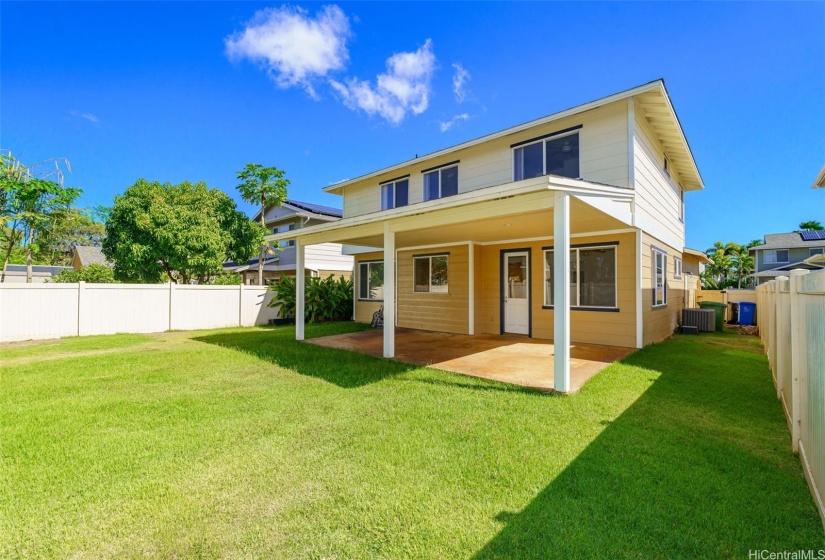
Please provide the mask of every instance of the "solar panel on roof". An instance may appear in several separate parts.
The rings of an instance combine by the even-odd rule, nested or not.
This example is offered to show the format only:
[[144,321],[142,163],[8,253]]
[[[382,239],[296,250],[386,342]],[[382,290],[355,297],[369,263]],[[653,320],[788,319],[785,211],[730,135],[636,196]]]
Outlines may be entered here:
[[800,233],[804,241],[812,241],[825,240],[825,231],[810,230],[806,230],[801,232]]

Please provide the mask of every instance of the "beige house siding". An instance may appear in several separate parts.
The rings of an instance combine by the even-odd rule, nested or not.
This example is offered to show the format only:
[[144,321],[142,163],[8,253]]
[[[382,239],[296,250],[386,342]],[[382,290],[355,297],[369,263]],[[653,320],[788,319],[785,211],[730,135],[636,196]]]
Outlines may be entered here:
[[643,230],[673,246],[684,247],[684,224],[681,214],[681,189],[679,185],[680,178],[673,167],[669,167],[670,177],[664,172],[664,150],[646,119],[642,115],[642,108],[635,101],[634,120],[635,125],[634,136],[634,176],[637,195],[636,200],[637,225]]
[[[685,292],[685,282],[691,282],[684,275],[679,279],[674,278],[674,257],[682,257],[682,252],[643,232],[641,261],[642,267],[642,298],[643,320],[643,344],[646,345],[664,340],[673,334],[680,321],[681,312],[684,306]],[[667,292],[667,306],[653,308],[653,285],[652,280],[653,260],[652,251],[654,246],[659,249],[664,250],[667,254],[667,268],[666,272]]]
[[409,174],[409,204],[423,202],[423,177],[422,170],[459,160],[458,181],[458,192],[462,193],[482,188],[509,183],[513,180],[513,155],[512,144],[580,125],[580,171],[582,178],[618,186],[628,186],[628,132],[627,101],[612,103],[595,109],[451,153],[435,159],[414,163],[405,168],[346,186],[343,193],[343,209],[345,218],[380,211],[380,183]]
[[[469,261],[467,244],[433,249],[406,251],[399,251],[397,263],[397,323],[398,327],[464,334],[469,334]],[[448,294],[418,293],[413,292],[413,263],[415,255],[440,254],[449,254],[448,275]]]
[[[602,236],[579,237],[572,240],[573,245],[596,243],[612,244],[617,242],[617,280],[618,312],[571,310],[571,341],[627,347],[635,347],[635,237],[633,233]],[[511,243],[479,247],[475,265],[481,282],[477,283],[476,332],[499,335],[501,327],[500,262],[502,249],[530,249],[532,266],[530,274],[532,294],[531,310],[532,314],[532,337],[542,339],[552,339],[554,310],[543,308],[544,298],[544,260],[543,247],[552,246],[552,240],[526,243]]]

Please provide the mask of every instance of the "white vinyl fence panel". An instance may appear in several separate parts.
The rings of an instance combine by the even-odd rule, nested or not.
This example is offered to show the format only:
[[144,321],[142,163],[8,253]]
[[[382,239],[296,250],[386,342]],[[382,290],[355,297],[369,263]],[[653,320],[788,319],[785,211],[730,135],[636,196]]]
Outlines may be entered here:
[[89,284],[83,282],[74,284],[0,284],[0,342],[57,338],[67,336],[127,333],[141,333],[261,325],[276,317],[277,310],[267,306],[274,294],[265,287],[251,286],[216,286],[121,284]]
[[758,316],[758,324],[760,333],[790,429],[793,450],[799,454],[808,483],[825,525],[825,271],[812,272],[796,270],[790,272],[790,278],[782,277],[757,287],[757,305],[766,311]]

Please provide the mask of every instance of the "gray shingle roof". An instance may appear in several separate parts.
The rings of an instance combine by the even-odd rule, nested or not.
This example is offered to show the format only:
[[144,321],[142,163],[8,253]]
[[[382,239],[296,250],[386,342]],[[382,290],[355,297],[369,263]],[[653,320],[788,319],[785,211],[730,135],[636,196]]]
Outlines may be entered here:
[[86,266],[92,264],[99,264],[107,266],[112,266],[107,260],[99,247],[91,246],[76,245],[74,249],[78,257],[81,266]]
[[752,251],[767,249],[785,249],[811,247],[818,247],[825,246],[825,241],[820,240],[810,241],[804,241],[798,231],[789,233],[767,234],[764,236],[765,244],[751,248]]

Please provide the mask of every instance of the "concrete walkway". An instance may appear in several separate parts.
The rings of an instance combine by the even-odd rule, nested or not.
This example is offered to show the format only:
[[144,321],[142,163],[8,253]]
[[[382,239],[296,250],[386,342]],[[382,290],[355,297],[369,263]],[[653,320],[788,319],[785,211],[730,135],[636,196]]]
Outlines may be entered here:
[[[517,335],[461,335],[397,328],[396,333],[396,360],[547,391],[553,390],[553,358],[554,350],[552,341],[534,339]],[[623,358],[635,350],[628,348],[574,343],[571,347],[571,392],[577,392],[584,383],[612,362]],[[306,342],[326,347],[355,351],[379,357],[383,356],[383,332],[379,329],[310,339]]]

